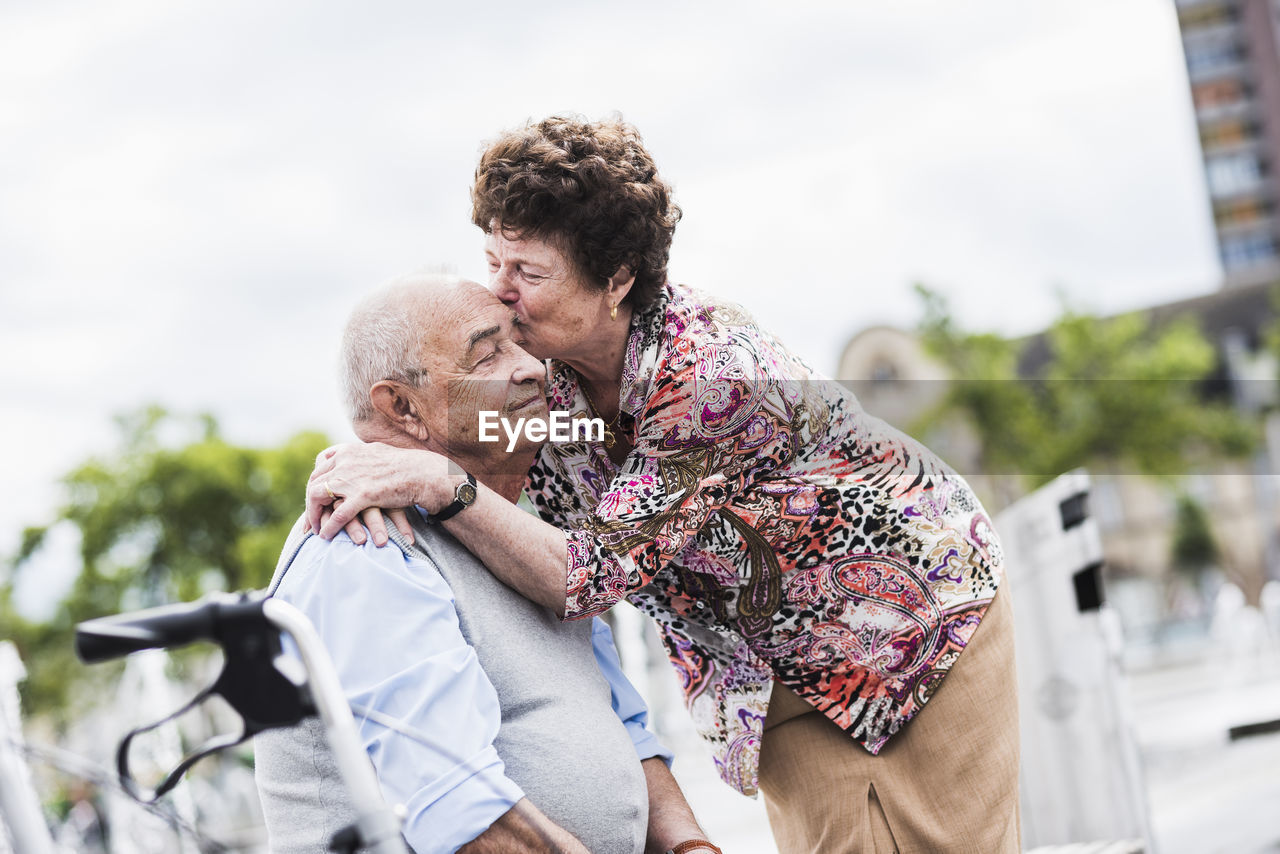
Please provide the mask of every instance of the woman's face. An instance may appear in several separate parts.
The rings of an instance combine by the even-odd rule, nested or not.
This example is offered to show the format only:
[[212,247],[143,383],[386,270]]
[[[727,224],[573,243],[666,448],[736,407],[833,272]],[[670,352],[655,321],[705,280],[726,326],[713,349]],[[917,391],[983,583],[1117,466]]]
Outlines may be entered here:
[[504,234],[496,226],[485,241],[489,274],[489,288],[501,301],[515,311],[525,349],[538,359],[555,358],[569,362],[593,356],[601,332],[610,321],[610,307],[622,297],[614,292],[593,287],[585,281],[570,258],[552,243],[535,238],[521,238]]

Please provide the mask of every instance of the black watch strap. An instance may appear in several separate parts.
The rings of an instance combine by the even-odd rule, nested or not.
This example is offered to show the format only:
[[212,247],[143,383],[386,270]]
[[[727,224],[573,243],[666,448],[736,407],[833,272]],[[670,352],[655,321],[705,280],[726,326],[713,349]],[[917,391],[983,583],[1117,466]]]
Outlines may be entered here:
[[450,519],[466,507],[471,505],[475,501],[477,494],[475,477],[471,473],[466,473],[466,481],[458,485],[455,490],[455,496],[453,502],[431,517],[435,521],[440,522]]

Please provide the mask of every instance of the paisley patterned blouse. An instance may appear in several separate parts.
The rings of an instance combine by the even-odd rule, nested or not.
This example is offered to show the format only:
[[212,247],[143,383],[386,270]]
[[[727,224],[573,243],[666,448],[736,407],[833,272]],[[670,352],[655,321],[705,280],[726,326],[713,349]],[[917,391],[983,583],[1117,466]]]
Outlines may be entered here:
[[[635,448],[618,468],[599,443],[547,444],[529,475],[527,494],[544,519],[565,530],[569,546],[566,618],[599,615],[625,596],[656,621],[698,730],[711,744],[721,778],[744,794],[755,794],[762,729],[773,679],[780,680],[874,754],[924,707],[973,634],[1002,578],[1000,546],[988,520],[968,485],[924,447],[863,411],[850,391],[816,374],[738,307],[684,287],[668,285],[660,301],[632,320],[620,400]],[[588,406],[571,368],[553,361],[548,389],[552,408],[587,418]]]

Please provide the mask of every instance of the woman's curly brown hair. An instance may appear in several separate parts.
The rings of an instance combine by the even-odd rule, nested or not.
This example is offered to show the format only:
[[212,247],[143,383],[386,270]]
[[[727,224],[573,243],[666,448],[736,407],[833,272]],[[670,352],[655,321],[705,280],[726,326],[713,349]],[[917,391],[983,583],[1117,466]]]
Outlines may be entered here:
[[636,128],[618,117],[590,123],[579,117],[554,116],[507,133],[490,143],[480,158],[472,191],[472,221],[488,234],[495,226],[507,233],[549,241],[567,250],[581,272],[601,289],[621,266],[629,267],[636,277],[627,299],[639,311],[654,302],[664,285],[671,240],[682,211],[672,201],[671,188],[657,175],[657,169]]

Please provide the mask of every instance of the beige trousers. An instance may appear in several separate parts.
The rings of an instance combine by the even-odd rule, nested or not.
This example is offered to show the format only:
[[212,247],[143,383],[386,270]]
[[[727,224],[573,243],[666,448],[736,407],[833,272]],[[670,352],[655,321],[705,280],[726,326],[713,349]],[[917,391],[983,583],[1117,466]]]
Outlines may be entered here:
[[875,756],[789,690],[775,681],[761,751],[760,786],[780,854],[859,852],[1014,854],[1020,851],[1018,803],[1019,734],[1011,602],[1006,579],[959,660],[921,712]]

